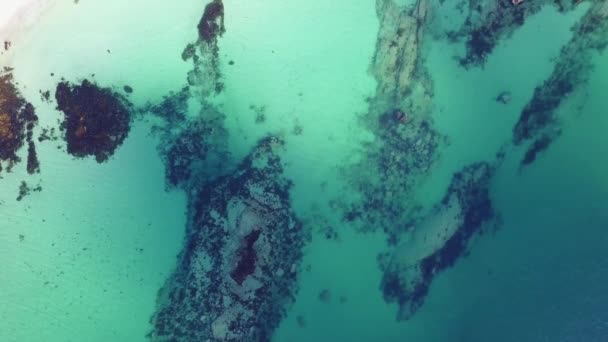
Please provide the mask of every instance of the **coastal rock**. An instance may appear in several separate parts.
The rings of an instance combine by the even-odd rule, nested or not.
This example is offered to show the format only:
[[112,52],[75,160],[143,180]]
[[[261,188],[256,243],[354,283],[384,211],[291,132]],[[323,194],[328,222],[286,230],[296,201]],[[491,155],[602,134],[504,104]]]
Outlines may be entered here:
[[191,190],[189,196],[189,222],[186,239],[175,272],[161,291],[159,298],[159,309],[152,319],[155,328],[150,334],[152,341],[268,341],[272,333],[284,315],[287,305],[292,302],[297,290],[296,273],[281,270],[297,269],[302,257],[301,249],[306,239],[301,224],[290,208],[288,191],[291,185],[282,175],[280,160],[273,150],[278,147],[276,139],[266,138],[260,142],[256,148],[233,173]]
[[103,88],[85,79],[79,84],[71,84],[67,82],[61,82],[57,85],[56,92],[57,109],[63,112],[65,116],[62,126],[65,130],[65,137],[67,144],[67,152],[76,157],[82,158],[90,156],[94,156],[97,162],[101,163],[109,159],[126,138],[129,132],[131,116],[128,102],[119,94],[114,92],[109,88]]

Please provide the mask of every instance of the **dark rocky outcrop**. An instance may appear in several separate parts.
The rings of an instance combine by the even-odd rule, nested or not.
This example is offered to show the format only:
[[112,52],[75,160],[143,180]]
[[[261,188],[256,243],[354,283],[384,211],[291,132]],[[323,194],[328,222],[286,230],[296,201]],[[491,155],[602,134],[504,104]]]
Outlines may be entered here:
[[33,140],[33,130],[38,121],[34,107],[22,97],[14,83],[12,75],[9,68],[0,73],[0,173],[3,168],[3,163],[5,163],[5,170],[10,171],[15,164],[21,161],[21,158],[16,154],[27,141],[28,147],[28,165],[27,169],[28,173],[36,173],[39,169],[39,165]]

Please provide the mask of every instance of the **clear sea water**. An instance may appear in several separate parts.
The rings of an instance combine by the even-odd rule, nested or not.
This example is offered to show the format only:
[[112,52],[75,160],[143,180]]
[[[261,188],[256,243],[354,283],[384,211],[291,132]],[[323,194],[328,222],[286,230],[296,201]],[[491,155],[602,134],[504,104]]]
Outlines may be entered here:
[[[302,262],[311,269],[300,273],[298,296],[273,336],[273,341],[582,341],[608,341],[608,139],[608,96],[608,57],[594,53],[591,78],[561,103],[557,111],[564,133],[531,165],[522,169],[518,166],[524,151],[512,149],[492,180],[491,197],[502,222],[496,231],[475,238],[469,254],[435,277],[423,306],[409,321],[397,321],[397,305],[383,300],[377,254],[391,249],[383,232],[360,233],[346,222],[337,223],[341,238],[329,241],[316,228],[328,211],[327,200],[341,195],[344,166],[361,159],[361,145],[375,139],[358,118],[369,109],[366,99],[375,95],[376,81],[369,72],[379,27],[374,0],[224,0],[226,32],[219,41],[221,67],[226,90],[212,100],[225,113],[232,158],[242,159],[263,135],[278,132],[285,135],[285,176],[293,181],[292,206],[313,232]],[[29,177],[22,166],[0,179],[0,341],[32,342],[89,341],[144,341],[151,328],[149,320],[155,310],[157,293],[173,270],[184,239],[187,204],[184,192],[165,189],[164,166],[157,152],[158,138],[150,133],[150,121],[136,118],[130,135],[110,161],[99,165],[92,159],[75,159],[56,148],[61,141],[38,145],[42,173]],[[53,3],[14,40],[10,54],[0,55],[0,65],[11,65],[23,95],[36,106],[41,126],[54,125],[61,116],[54,104],[40,101],[39,90],[53,89],[59,76],[74,81],[92,75],[100,85],[133,86],[132,102],[140,106],[181,88],[192,65],[180,59],[184,46],[196,38],[196,28],[206,1],[81,0],[77,3],[65,0]],[[511,139],[512,128],[537,85],[549,76],[562,47],[572,36],[570,29],[589,7],[586,3],[563,15],[548,5],[497,45],[483,68],[463,69],[454,56],[463,52],[463,45],[428,37],[422,53],[434,86],[432,117],[436,128],[451,141],[416,194],[420,203],[432,204],[442,196],[454,172],[472,162],[492,159],[501,146]],[[15,201],[21,179],[44,188],[20,201]],[[495,96],[507,88],[513,97],[507,105],[495,102]],[[256,125],[253,107],[265,107],[266,122]],[[445,11],[444,25],[462,20],[457,11]],[[319,300],[319,291],[329,288],[333,298],[328,302]],[[296,124],[302,127],[302,135],[290,134]]]

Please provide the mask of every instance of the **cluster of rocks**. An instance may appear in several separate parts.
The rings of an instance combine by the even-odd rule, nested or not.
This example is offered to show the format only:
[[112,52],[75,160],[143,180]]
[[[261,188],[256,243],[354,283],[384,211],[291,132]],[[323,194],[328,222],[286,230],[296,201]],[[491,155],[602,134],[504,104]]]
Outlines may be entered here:
[[0,173],[3,169],[3,164],[6,171],[10,172],[14,165],[22,160],[18,155],[18,152],[26,142],[28,147],[27,162],[27,170],[29,174],[40,172],[40,168],[33,136],[33,130],[38,121],[33,105],[23,98],[14,83],[11,69],[5,68],[0,74]]
[[551,74],[542,84],[536,87],[532,98],[523,109],[513,131],[513,142],[517,145],[532,140],[521,162],[522,166],[530,164],[536,160],[538,154],[547,149],[554,140],[560,136],[562,128],[555,113],[561,103],[576,90],[577,86],[584,84],[588,79],[593,69],[592,59],[595,53],[603,51],[608,45],[608,22],[606,18],[608,11],[608,1],[602,0],[594,3],[585,15],[573,28],[573,35],[570,41],[563,47]]
[[275,150],[282,143],[274,137],[261,140],[254,150],[233,173],[195,187],[189,192],[189,220],[184,248],[180,256],[176,270],[159,294],[159,307],[152,319],[154,329],[148,336],[154,341],[267,341],[285,313],[286,305],[293,301],[297,287],[296,279],[302,256],[301,250],[307,238],[304,234],[300,223],[290,208],[289,191],[291,183],[282,176],[282,166]]
[[189,85],[196,86],[201,93],[201,97],[206,97],[212,94],[220,93],[223,89],[223,85],[219,63],[219,54],[218,39],[222,36],[225,31],[224,20],[224,6],[222,0],[213,0],[206,5],[202,16],[198,25],[198,38],[195,42],[188,44],[182,53],[183,61],[192,60],[193,64],[193,68],[188,74],[188,81]]
[[130,130],[131,114],[131,105],[123,96],[115,92],[110,88],[103,88],[85,79],[79,84],[73,84],[63,81],[57,85],[55,96],[57,103],[57,109],[64,113],[65,118],[61,128],[65,131],[65,139],[67,143],[67,152],[73,156],[81,158],[89,156],[94,156],[97,162],[101,163],[108,160],[127,137]]
[[471,239],[481,232],[493,219],[495,215],[489,193],[489,187],[494,168],[487,163],[475,163],[454,174],[450,185],[441,202],[435,206],[429,215],[416,224],[410,240],[399,245],[386,263],[381,287],[386,301],[396,301],[399,305],[398,319],[409,319],[423,303],[433,279],[440,272],[454,265],[459,258],[466,254]]

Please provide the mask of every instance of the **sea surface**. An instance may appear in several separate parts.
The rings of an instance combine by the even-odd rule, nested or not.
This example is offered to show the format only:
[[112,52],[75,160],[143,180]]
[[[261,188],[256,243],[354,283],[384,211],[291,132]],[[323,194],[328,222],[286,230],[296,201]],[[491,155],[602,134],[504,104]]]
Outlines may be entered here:
[[[20,95],[34,106],[38,118],[33,137],[39,137],[43,128],[57,127],[57,139],[37,143],[40,173],[26,173],[27,145],[19,150],[22,162],[0,172],[0,342],[118,341],[196,341],[187,337],[162,338],[156,315],[168,299],[162,293],[178,286],[171,281],[199,266],[185,261],[197,231],[204,228],[195,213],[209,209],[195,200],[245,171],[243,164],[271,136],[272,152],[280,161],[280,177],[291,185],[284,198],[304,241],[296,248],[272,245],[279,258],[296,258],[292,270],[274,269],[266,282],[290,294],[258,298],[281,308],[264,329],[270,336],[247,335],[262,323],[251,323],[251,331],[232,338],[218,331],[216,318],[202,306],[191,313],[202,323],[212,315],[207,341],[415,341],[419,342],[608,341],[608,83],[608,59],[605,48],[585,45],[589,38],[575,28],[586,20],[596,28],[592,39],[608,42],[608,2],[586,0],[560,8],[553,1],[527,0],[517,8],[508,1],[372,0],[223,0],[225,32],[206,48],[197,29],[208,0],[56,0],[24,7],[20,20],[0,18],[0,40],[12,43],[0,56],[0,67],[9,67]],[[84,78],[122,95],[132,114],[129,135],[106,162],[69,154],[54,93],[59,81],[79,84]],[[198,118],[226,134],[208,141],[208,156],[222,150],[222,156],[193,161],[190,175],[177,185],[169,184],[165,173],[172,168],[164,147]],[[470,27],[493,17],[475,12],[476,5],[496,14],[517,9],[523,17],[485,28],[494,45],[480,60],[464,63],[473,33]],[[150,109],[189,85],[185,118],[165,120]],[[529,135],[518,139],[516,127],[525,112],[533,117],[544,110],[552,119],[534,121]],[[472,187],[457,191],[459,175],[466,178],[470,165],[487,165],[487,176],[471,171]],[[548,135],[552,141],[529,162],[522,162],[536,141]],[[187,44],[200,45],[199,62],[181,59]],[[573,86],[567,92],[536,96],[562,80]],[[17,201],[21,182],[41,187]],[[188,78],[196,68],[203,70],[202,81]],[[209,81],[222,83],[220,91],[207,91]],[[273,277],[290,279],[290,285],[277,285]],[[467,217],[483,217],[473,225]],[[411,142],[408,134],[424,136]],[[20,0],[0,0],[0,6]],[[40,96],[49,89],[50,101]]]

